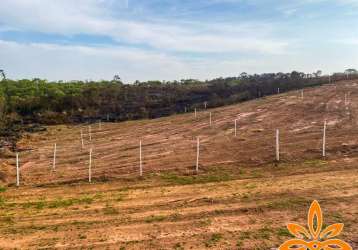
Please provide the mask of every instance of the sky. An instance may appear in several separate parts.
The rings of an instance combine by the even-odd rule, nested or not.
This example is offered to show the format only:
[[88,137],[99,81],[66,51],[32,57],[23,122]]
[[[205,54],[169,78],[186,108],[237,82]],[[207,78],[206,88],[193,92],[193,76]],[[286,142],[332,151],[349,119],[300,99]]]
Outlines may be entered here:
[[358,0],[75,0],[0,0],[0,68],[6,71],[8,77],[13,79],[30,78],[42,78],[50,80],[111,80],[114,75],[119,75],[125,83],[150,80],[210,79],[218,77],[238,76],[242,72],[252,73],[289,72],[296,70],[307,72],[321,70],[326,74],[343,71],[348,68],[358,68]]

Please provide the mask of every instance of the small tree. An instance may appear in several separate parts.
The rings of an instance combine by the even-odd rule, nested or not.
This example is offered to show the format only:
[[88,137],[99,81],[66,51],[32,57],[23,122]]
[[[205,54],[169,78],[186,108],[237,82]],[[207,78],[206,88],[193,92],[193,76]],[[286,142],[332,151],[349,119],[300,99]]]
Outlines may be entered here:
[[0,69],[0,75],[2,78],[2,80],[6,80],[6,76],[4,70]]
[[345,72],[347,74],[358,74],[358,71],[355,69],[346,69]]
[[320,77],[322,75],[322,71],[320,70],[316,71],[318,72],[313,73],[316,78]]
[[246,79],[248,76],[249,75],[245,72],[242,72],[240,75],[240,76],[242,79]]
[[112,82],[112,83],[123,84],[122,80],[121,82],[121,77],[117,74],[115,75],[114,76]]

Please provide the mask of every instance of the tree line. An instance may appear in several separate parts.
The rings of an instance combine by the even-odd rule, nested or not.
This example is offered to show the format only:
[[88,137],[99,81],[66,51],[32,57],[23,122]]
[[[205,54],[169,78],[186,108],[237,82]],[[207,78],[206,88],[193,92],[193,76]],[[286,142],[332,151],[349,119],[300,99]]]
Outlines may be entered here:
[[[0,138],[7,138],[2,142],[16,140],[23,129],[34,130],[39,127],[35,124],[45,125],[69,123],[92,122],[100,120],[107,121],[120,121],[140,119],[149,119],[181,113],[203,107],[203,103],[207,103],[208,107],[216,107],[245,101],[270,95],[276,94],[279,88],[281,93],[292,90],[329,83],[329,76],[321,76],[321,71],[311,74],[306,74],[301,72],[257,74],[251,75],[243,73],[236,77],[219,78],[205,81],[190,79],[178,81],[148,81],[144,82],[136,81],[132,84],[123,84],[117,74],[112,81],[90,81],[50,82],[40,79],[29,79],[15,80],[7,79],[4,71],[0,70],[0,114]],[[350,69],[343,73],[337,73],[330,77],[332,82],[348,78],[358,78],[357,70]]]

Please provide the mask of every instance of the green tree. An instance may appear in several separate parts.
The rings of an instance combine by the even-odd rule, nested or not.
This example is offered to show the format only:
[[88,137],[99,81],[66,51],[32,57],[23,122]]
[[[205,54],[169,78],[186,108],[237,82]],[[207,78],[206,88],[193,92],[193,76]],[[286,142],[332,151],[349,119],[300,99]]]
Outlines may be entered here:
[[350,74],[358,74],[358,71],[355,69],[347,69],[346,68],[345,73]]
[[6,80],[6,78],[5,71],[1,69],[0,70],[0,75],[2,78],[2,80]]

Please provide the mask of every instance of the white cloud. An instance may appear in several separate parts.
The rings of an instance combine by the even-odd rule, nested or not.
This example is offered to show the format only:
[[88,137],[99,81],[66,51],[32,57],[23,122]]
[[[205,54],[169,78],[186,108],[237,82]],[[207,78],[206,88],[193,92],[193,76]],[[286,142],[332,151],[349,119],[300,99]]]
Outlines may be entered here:
[[0,21],[17,29],[22,29],[28,31],[36,31],[63,34],[75,34],[79,32],[98,32],[102,29],[108,27],[109,22],[102,18],[101,19],[97,18],[102,15],[105,16],[109,14],[103,4],[104,1],[96,0],[78,0],[74,1],[64,0],[54,0],[50,1],[42,0],[33,0],[29,1],[25,0],[2,0],[0,11]]
[[[0,15],[0,32],[12,30],[31,32],[31,31],[68,36],[78,34],[103,35],[108,36],[121,43],[132,45],[111,47],[67,46],[52,44],[21,43],[0,41],[0,68],[4,68],[12,78],[42,77],[54,80],[89,79],[109,79],[115,74],[120,74],[125,81],[156,79],[170,80],[185,78],[207,79],[222,76],[237,75],[243,71],[254,73],[274,71],[290,71],[294,69],[310,72],[317,68],[329,72],[343,69],[347,67],[357,67],[358,50],[349,45],[357,43],[356,39],[346,39],[342,46],[332,47],[327,46],[327,38],[334,35],[322,35],[319,22],[306,26],[301,23],[287,25],[283,22],[273,22],[271,18],[254,19],[237,22],[210,20],[203,22],[188,20],[170,20],[153,17],[138,18],[125,14],[131,11],[130,4],[127,10],[127,0],[1,0]],[[298,13],[304,5],[320,2],[333,2],[350,6],[357,5],[358,1],[348,0],[309,0],[275,1],[271,9],[281,11],[289,17]],[[239,3],[243,0],[210,0],[211,3]],[[345,37],[345,29],[337,29],[332,26],[332,34],[340,33],[340,37]],[[262,0],[245,0],[257,6]],[[348,29],[350,36],[356,32]],[[348,52],[344,45],[350,49]]]
[[53,80],[94,79],[92,80],[105,79],[111,79],[114,74],[120,74],[122,78],[127,82],[132,82],[135,80],[171,80],[187,78],[205,79],[228,75],[237,75],[240,69],[251,64],[255,66],[255,62],[246,60],[240,61],[234,61],[222,60],[219,62],[215,60],[202,59],[186,60],[160,53],[160,54],[138,49],[130,49],[123,47],[99,47],[77,46],[68,46],[48,44],[22,44],[14,42],[0,41],[0,68],[4,68],[10,78],[32,78],[39,77]]
[[94,79],[111,79],[113,75],[118,73],[127,82],[132,82],[135,80],[171,80],[187,78],[206,79],[230,75],[238,75],[242,70],[246,71],[258,64],[255,59],[231,60],[198,59],[190,60],[175,57],[160,53],[155,53],[137,49],[130,49],[123,47],[99,47],[77,46],[68,46],[48,44],[22,44],[14,42],[0,41],[0,68],[4,68],[10,78],[32,78],[39,77],[53,80]]
[[[249,56],[231,59],[224,59],[206,58],[186,59],[161,53],[149,52],[145,50],[122,47],[104,47],[70,46],[47,44],[22,44],[14,42],[8,42],[0,40],[0,67],[5,70],[10,78],[32,78],[39,77],[51,80],[98,79],[111,79],[113,75],[118,74],[127,82],[132,82],[136,80],[171,80],[187,78],[192,78],[204,80],[222,76],[222,77],[238,75],[242,72],[257,73],[281,71],[288,72],[294,69],[309,72],[320,69],[326,72],[333,72],[347,68],[357,68],[358,54],[357,50],[342,53],[338,51],[329,55],[318,52],[312,55],[310,51],[293,56],[279,55],[272,55],[256,57]],[[341,60],[334,60],[339,56]]]
[[[125,80],[130,81],[137,79],[157,79],[156,75],[160,75],[165,78],[169,77],[170,72],[176,70],[180,70],[175,76],[181,73],[180,68],[185,64],[163,54],[158,54],[136,49],[130,49],[123,47],[99,47],[77,46],[67,46],[48,44],[22,44],[14,42],[0,41],[0,67],[5,69],[10,77],[18,78],[41,77],[53,80],[96,79],[110,79],[115,74],[119,73]],[[162,72],[158,73],[162,68]]]
[[0,21],[15,29],[19,29],[65,35],[83,34],[104,35],[109,36],[118,41],[136,44],[143,44],[148,45],[154,48],[170,51],[191,52],[213,52],[217,53],[228,52],[250,52],[279,54],[287,51],[288,41],[280,40],[270,36],[267,31],[261,28],[261,24],[252,23],[240,24],[235,26],[231,25],[229,31],[226,24],[201,24],[195,23],[167,24],[155,22],[143,22],[114,18],[108,7],[112,5],[112,1],[90,0],[68,1],[70,0],[54,0],[50,1],[44,0],[35,0],[31,1],[19,0],[2,0],[0,12]]
[[342,45],[348,45],[357,46],[358,44],[358,38],[343,38],[345,39],[340,39],[336,40],[336,42]]

